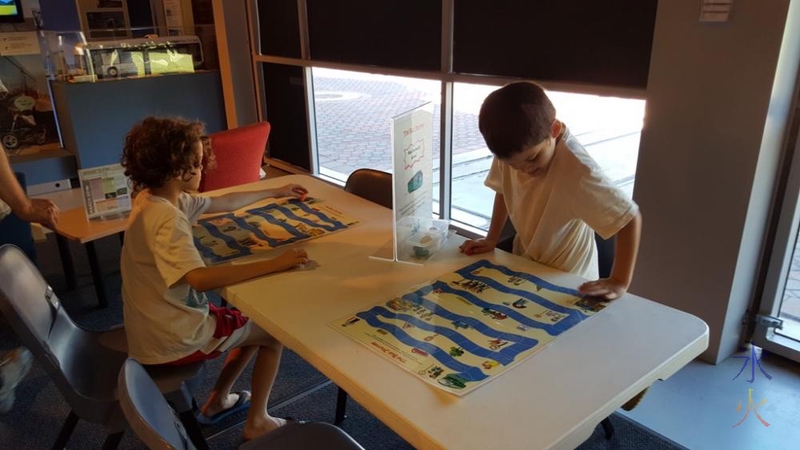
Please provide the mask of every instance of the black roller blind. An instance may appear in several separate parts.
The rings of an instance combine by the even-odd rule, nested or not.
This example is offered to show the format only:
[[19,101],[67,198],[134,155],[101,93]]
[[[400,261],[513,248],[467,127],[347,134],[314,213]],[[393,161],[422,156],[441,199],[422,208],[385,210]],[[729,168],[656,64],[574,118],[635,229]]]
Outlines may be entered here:
[[258,0],[257,5],[261,49],[261,54],[275,56],[294,58],[301,58],[301,53],[297,0]]
[[408,69],[439,71],[441,64],[441,1],[437,0],[307,0],[311,59],[315,60]]
[[271,126],[268,149],[269,156],[289,163],[310,170],[310,149],[308,139],[308,124],[305,106],[305,86],[302,67],[268,63],[263,63],[264,93],[266,104],[266,119],[270,122]]
[[657,0],[455,0],[454,5],[454,71],[458,73],[530,78],[538,80],[572,82],[639,88],[646,87],[657,4]]

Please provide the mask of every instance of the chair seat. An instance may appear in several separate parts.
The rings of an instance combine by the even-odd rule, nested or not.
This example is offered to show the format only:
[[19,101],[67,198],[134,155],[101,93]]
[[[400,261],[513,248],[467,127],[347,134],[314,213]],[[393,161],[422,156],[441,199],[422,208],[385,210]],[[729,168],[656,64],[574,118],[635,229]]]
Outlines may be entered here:
[[[180,412],[191,410],[192,406],[191,401],[192,397],[191,392],[197,388],[202,378],[201,374],[205,365],[204,361],[198,361],[193,363],[177,366],[167,366],[157,365],[143,366],[154,380],[159,389],[174,406]],[[117,375],[128,354],[127,337],[123,326],[119,326],[110,330],[99,333],[97,337],[99,343],[104,347],[123,354],[122,360],[116,368]],[[116,390],[116,379],[112,389]],[[114,402],[117,398],[114,393]]]
[[337,427],[326,423],[313,422],[300,424],[289,424],[282,427],[257,439],[252,440],[240,446],[238,450],[312,450],[316,449],[335,450],[364,450],[361,446],[346,433]]

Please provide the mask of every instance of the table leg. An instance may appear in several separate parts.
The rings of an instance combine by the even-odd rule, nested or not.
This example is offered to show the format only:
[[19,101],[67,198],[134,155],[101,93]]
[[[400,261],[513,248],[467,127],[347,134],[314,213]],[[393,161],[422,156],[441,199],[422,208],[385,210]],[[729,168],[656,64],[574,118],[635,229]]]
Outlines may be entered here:
[[76,289],[76,275],[74,266],[69,247],[68,240],[63,236],[56,234],[56,238],[63,269],[68,289],[72,290]]
[[108,305],[107,294],[104,281],[97,256],[96,250],[93,242],[91,241],[85,244],[87,251],[94,284],[98,300],[99,307],[104,308]]
[[339,426],[345,420],[346,416],[346,406],[348,394],[342,388],[338,388],[336,408],[335,414],[334,425]]

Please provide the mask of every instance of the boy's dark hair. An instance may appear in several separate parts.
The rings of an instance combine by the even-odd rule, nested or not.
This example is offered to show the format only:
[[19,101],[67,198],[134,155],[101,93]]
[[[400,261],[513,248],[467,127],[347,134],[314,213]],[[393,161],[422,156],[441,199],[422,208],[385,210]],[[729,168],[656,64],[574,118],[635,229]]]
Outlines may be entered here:
[[508,84],[488,95],[482,105],[479,115],[479,128],[491,152],[501,159],[506,159],[532,146],[540,143],[550,136],[551,127],[555,119],[555,108],[541,87],[533,82],[522,81]]
[[204,153],[203,162],[214,159],[210,147],[205,143],[209,140],[204,136],[204,125],[200,122],[191,122],[178,118],[167,118],[149,117],[134,126],[126,136],[121,163],[125,170],[125,175],[129,177],[136,190],[147,188],[160,188],[170,179],[176,176],[183,176],[193,170],[198,163],[193,150],[193,144],[198,141],[203,142]]

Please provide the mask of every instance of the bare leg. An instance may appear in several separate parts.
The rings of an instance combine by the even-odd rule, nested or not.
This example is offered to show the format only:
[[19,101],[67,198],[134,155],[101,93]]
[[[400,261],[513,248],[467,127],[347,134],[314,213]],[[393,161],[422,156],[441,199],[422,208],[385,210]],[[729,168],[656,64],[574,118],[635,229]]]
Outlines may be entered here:
[[273,344],[259,347],[258,353],[253,373],[252,384],[253,394],[244,429],[244,439],[249,440],[271,431],[285,424],[285,420],[269,416],[267,412],[267,402],[276,377],[283,346],[272,338]]
[[238,400],[238,395],[232,395],[231,390],[235,382],[241,374],[259,347],[255,345],[237,348],[230,350],[225,360],[223,368],[206,404],[200,409],[205,416],[209,417],[233,406]]

